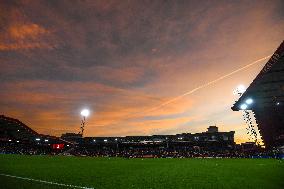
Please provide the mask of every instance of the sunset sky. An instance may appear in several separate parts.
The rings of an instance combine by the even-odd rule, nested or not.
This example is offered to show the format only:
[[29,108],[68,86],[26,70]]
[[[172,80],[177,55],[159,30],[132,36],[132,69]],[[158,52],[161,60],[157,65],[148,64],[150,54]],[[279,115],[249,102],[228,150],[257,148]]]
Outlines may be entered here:
[[19,119],[39,133],[59,136],[66,132],[79,132],[81,108],[89,108],[92,112],[88,118],[85,132],[87,136],[110,136],[172,134],[187,132],[204,132],[209,125],[217,125],[221,131],[236,131],[236,142],[247,141],[245,126],[241,112],[232,112],[231,107],[238,97],[233,95],[234,88],[240,84],[249,85],[267,61],[263,60],[252,66],[233,75],[176,100],[164,106],[160,105],[176,97],[262,58],[272,54],[284,39],[284,1],[252,1],[151,1],[135,1],[53,0],[44,1],[38,0],[0,0],[0,114]]

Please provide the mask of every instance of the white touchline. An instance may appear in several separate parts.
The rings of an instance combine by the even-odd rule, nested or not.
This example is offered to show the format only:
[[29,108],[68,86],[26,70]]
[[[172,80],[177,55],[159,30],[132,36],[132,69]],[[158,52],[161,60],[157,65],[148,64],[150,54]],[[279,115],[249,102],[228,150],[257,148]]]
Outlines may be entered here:
[[14,178],[25,180],[27,180],[37,182],[44,183],[48,184],[61,186],[74,188],[89,189],[95,189],[91,187],[87,187],[72,185],[59,183],[48,181],[41,180],[37,179],[35,179],[24,177],[15,176],[6,174],[2,174],[0,173],[1,176],[4,176]]

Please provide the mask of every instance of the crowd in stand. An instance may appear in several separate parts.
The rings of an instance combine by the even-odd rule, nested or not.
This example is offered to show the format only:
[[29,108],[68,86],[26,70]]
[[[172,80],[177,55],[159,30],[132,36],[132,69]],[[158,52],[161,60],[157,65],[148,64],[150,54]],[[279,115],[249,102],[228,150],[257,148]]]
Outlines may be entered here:
[[279,152],[275,151],[255,151],[231,150],[223,150],[215,151],[203,149],[173,148],[175,149],[167,148],[153,148],[149,147],[145,148],[121,148],[123,149],[115,148],[107,148],[105,147],[99,148],[80,146],[75,146],[62,150],[55,150],[50,148],[50,146],[46,146],[21,144],[9,143],[11,144],[0,144],[0,154],[14,154],[37,155],[66,155],[79,156],[102,157],[113,157],[136,158],[241,158],[274,157],[278,157]]
[[10,144],[6,143],[0,145],[0,154],[13,154],[30,155],[41,155],[56,154],[51,152],[53,151],[50,148],[46,147],[33,145],[19,144]]
[[73,150],[69,152],[69,154],[78,156],[82,156],[105,157],[114,157],[137,158],[179,158],[208,157],[245,157],[245,155],[234,152],[225,151],[223,152],[217,152],[202,150],[189,150],[184,148],[176,149],[170,149],[162,148],[164,149],[150,148],[145,148],[139,149],[141,148],[117,149],[107,149],[109,148],[101,149],[79,148],[74,148]]
[[161,149],[154,148],[140,149],[139,148],[133,149],[122,149],[118,150],[110,149],[97,149],[79,148],[75,148],[68,154],[78,156],[106,157],[113,157],[136,158],[250,158],[267,157],[265,158],[274,157],[278,157],[279,152],[275,151],[257,151],[253,150],[249,151],[237,150],[222,150],[216,151],[201,149],[195,150],[191,150],[184,148],[169,149],[165,148]]

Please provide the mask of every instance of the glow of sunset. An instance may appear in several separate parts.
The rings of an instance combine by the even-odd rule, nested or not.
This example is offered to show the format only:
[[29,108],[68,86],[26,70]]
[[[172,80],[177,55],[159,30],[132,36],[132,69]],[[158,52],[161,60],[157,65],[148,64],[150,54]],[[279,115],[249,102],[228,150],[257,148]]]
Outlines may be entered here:
[[20,0],[15,3],[5,0],[0,7],[0,87],[0,114],[19,119],[39,133],[59,136],[66,132],[79,132],[82,107],[88,107],[92,112],[85,129],[85,136],[115,136],[190,133],[203,132],[210,125],[217,125],[220,131],[236,131],[236,142],[240,143],[248,140],[246,133],[246,125],[242,118],[242,112],[234,112],[230,109],[238,97],[231,92],[240,84],[248,86],[259,72],[271,55],[283,40],[284,32],[283,24],[284,14],[281,10],[283,4],[282,0],[264,1],[234,1],[230,2],[206,1],[202,3],[194,1],[181,2],[177,1],[157,1],[153,2],[131,1],[75,1],[71,3],[67,1],[30,1]]

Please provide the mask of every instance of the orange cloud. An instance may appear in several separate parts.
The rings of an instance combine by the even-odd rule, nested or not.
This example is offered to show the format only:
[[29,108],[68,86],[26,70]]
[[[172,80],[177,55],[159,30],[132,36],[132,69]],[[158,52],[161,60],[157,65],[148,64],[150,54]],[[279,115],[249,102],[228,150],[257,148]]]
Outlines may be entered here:
[[96,133],[97,136],[113,136],[140,135],[150,135],[162,133],[165,130],[170,130],[176,127],[177,125],[182,124],[191,120],[191,118],[189,117],[180,117],[182,118],[169,119],[159,120],[137,121],[125,124],[121,126],[122,125],[110,125],[103,127],[92,127],[92,124],[89,124],[88,128],[85,130],[91,133]]
[[43,49],[51,49],[56,46],[54,38],[52,34],[53,32],[43,26],[32,21],[23,10],[23,8],[15,7],[10,7],[7,2],[7,6],[4,2],[3,7],[4,8],[0,8],[2,23],[0,23],[0,27],[4,27],[0,34],[0,51],[11,51],[20,50]]
[[[133,124],[139,126],[132,129],[145,132],[145,128],[141,126],[151,124],[155,127],[159,127],[163,124],[174,126],[181,118],[176,120],[165,117],[169,115],[182,113],[192,105],[191,101],[185,101],[171,105],[164,109],[150,113],[144,113],[144,111],[163,101],[168,99],[159,98],[139,92],[111,87],[97,83],[67,82],[29,81],[23,82],[7,83],[1,86],[6,90],[0,94],[0,99],[5,99],[5,103],[11,105],[3,109],[6,114],[16,116],[24,121],[26,120],[25,117],[29,117],[28,121],[31,125],[41,129],[46,128],[50,128],[50,134],[58,134],[56,128],[59,126],[62,130],[76,131],[79,127],[79,123],[80,117],[78,113],[83,104],[89,106],[93,112],[88,121],[90,132],[88,135],[92,135],[92,130],[102,129],[106,132],[112,127],[117,127],[119,131],[124,132],[127,127],[130,131]],[[21,106],[27,110],[24,115],[18,115],[17,106]],[[155,116],[162,117],[155,120],[151,121],[151,117],[155,118]],[[41,111],[44,105],[46,111]],[[82,103],[82,97],[84,101],[89,103]],[[141,120],[149,116],[145,121]],[[68,92],[72,90],[72,95]],[[160,118],[162,121],[158,123]],[[74,89],[79,89],[74,91]]]
[[30,23],[30,24],[12,25],[8,30],[8,32],[12,39],[18,40],[18,39],[22,40],[29,39],[36,39],[43,35],[46,35],[50,33],[49,31],[40,26],[36,24]]
[[11,50],[32,49],[51,49],[55,47],[55,43],[52,43],[51,36],[51,32],[44,28],[36,24],[30,23],[26,24],[23,23],[19,24],[15,24],[10,26],[3,35],[4,36],[0,43],[0,50],[5,51]]
[[7,44],[0,44],[0,50],[5,51],[14,50],[18,50],[27,49],[25,50],[32,49],[43,49],[41,48],[47,49],[51,49],[55,47],[52,45],[40,43],[34,42],[30,43],[20,42],[19,43]]

